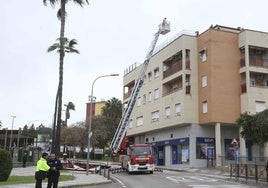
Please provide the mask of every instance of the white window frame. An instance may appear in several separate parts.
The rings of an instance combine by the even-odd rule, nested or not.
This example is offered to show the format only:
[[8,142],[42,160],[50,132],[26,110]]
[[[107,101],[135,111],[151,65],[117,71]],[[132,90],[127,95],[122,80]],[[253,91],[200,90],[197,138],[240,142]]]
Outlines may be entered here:
[[167,119],[170,118],[171,113],[171,109],[169,105],[168,107],[165,108],[165,115]]
[[175,116],[180,116],[181,114],[181,103],[177,103],[176,105],[175,103]]
[[203,101],[202,104],[202,110],[203,114],[209,113],[208,112],[208,105],[207,101]]
[[152,93],[150,91],[148,94],[148,102],[151,102],[152,100]]
[[154,100],[158,99],[159,97],[159,88],[158,88],[154,90]]
[[148,74],[148,81],[151,81],[152,79],[152,73],[150,71]]
[[146,104],[146,94],[144,94],[143,97],[142,103],[145,104]]
[[133,121],[134,120],[130,119],[129,124],[129,128],[133,128]]
[[204,49],[203,49],[199,52],[200,54],[200,58],[202,62],[205,62],[207,59],[207,51],[205,47]]
[[154,122],[159,121],[160,115],[159,114],[159,110],[156,111],[152,112],[151,113],[151,118],[152,122]]
[[137,106],[141,106],[141,97],[138,97],[137,102]]
[[155,68],[157,69],[154,69],[154,78],[155,78],[159,77],[160,71],[159,73],[159,68]]
[[204,75],[202,77],[202,87],[206,87],[207,85],[207,77],[208,76]]
[[143,116],[139,116],[139,118],[138,116],[136,120],[137,122],[137,126],[142,126],[143,124]]

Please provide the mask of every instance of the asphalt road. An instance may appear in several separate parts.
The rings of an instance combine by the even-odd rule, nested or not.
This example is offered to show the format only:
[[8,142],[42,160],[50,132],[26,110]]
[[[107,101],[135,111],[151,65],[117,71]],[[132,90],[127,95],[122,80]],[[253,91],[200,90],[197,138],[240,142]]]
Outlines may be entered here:
[[178,172],[170,171],[166,171],[162,172],[154,172],[154,174],[149,174],[141,173],[130,175],[125,172],[110,175],[114,181],[113,183],[106,184],[94,186],[90,186],[90,188],[148,188],[216,188],[214,187],[221,188],[256,188],[253,186],[247,185],[234,182],[226,181],[222,179],[205,176],[201,174],[195,173]]

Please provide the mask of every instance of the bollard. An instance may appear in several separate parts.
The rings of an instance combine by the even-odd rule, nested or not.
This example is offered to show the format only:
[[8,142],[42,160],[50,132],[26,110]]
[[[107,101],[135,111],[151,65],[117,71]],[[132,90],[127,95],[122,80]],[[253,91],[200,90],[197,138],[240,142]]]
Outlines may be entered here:
[[267,160],[266,171],[266,180],[268,183],[268,162]]
[[107,179],[110,180],[110,167],[108,170],[108,174]]
[[106,168],[104,168],[104,177],[106,177]]
[[101,168],[100,166],[99,175],[101,175]]

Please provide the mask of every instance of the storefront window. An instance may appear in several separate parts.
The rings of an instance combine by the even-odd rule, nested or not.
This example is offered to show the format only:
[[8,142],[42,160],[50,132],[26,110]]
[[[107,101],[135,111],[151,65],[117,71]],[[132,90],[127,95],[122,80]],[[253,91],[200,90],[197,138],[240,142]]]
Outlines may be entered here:
[[213,138],[207,138],[201,137],[197,137],[196,140],[196,158],[199,159],[207,159],[208,157],[211,158],[215,158],[214,153],[216,152],[212,152],[215,150],[215,139]]

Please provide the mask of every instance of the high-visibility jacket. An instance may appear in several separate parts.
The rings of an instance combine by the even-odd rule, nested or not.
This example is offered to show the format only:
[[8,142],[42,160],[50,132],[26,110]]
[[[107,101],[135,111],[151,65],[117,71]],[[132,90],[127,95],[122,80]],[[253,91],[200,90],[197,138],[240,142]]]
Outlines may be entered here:
[[47,171],[51,168],[50,167],[47,163],[47,160],[46,159],[41,157],[40,160],[38,160],[36,168],[36,171]]

